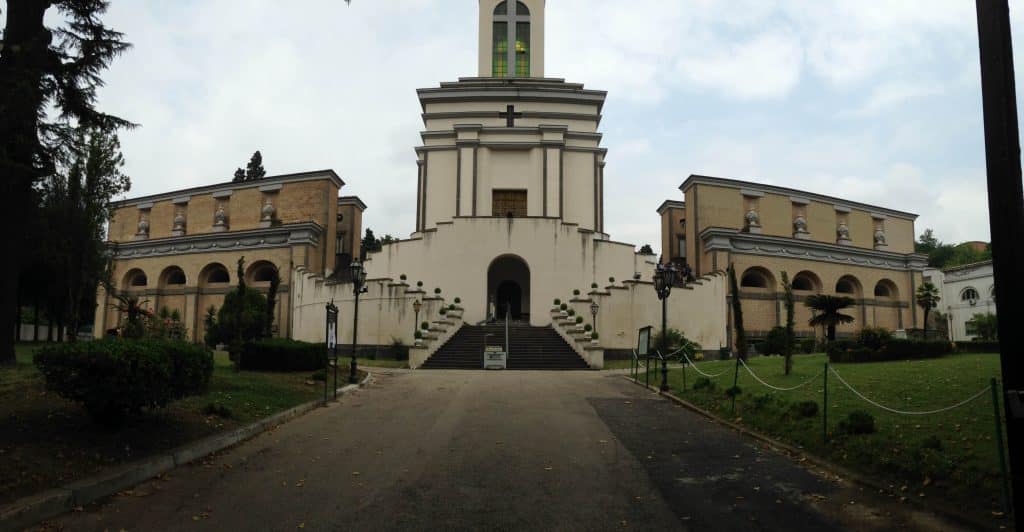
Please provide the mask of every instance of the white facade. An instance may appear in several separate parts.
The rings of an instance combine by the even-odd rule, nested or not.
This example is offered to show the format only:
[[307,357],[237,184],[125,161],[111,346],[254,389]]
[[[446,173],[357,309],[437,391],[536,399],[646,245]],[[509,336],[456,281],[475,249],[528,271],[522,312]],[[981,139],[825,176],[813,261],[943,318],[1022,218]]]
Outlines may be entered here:
[[930,281],[939,289],[941,300],[937,308],[947,315],[948,325],[952,341],[968,341],[973,338],[967,331],[967,323],[975,314],[996,313],[993,267],[991,260],[983,262],[940,270],[936,269],[928,269],[924,271],[925,280]]

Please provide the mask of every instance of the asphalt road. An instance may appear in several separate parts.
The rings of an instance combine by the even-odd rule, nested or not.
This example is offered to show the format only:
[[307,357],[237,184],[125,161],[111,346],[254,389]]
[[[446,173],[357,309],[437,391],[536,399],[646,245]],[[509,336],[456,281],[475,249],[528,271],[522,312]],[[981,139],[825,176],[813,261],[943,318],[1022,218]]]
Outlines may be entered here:
[[562,530],[809,530],[934,528],[937,522],[872,498],[856,487],[800,463],[607,372],[489,372],[377,370],[370,386],[236,447],[102,502],[44,524],[45,528],[67,530]]

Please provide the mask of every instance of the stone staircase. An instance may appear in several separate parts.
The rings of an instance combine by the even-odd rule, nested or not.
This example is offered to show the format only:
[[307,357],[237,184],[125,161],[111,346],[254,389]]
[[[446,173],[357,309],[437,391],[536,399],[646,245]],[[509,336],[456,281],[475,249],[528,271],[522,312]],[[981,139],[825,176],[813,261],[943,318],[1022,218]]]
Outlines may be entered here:
[[[508,370],[576,370],[589,369],[585,361],[550,327],[534,327],[528,325],[516,324],[509,327],[509,343]],[[464,326],[421,366],[422,369],[482,369],[485,337],[488,345],[504,345],[505,326],[501,325]]]

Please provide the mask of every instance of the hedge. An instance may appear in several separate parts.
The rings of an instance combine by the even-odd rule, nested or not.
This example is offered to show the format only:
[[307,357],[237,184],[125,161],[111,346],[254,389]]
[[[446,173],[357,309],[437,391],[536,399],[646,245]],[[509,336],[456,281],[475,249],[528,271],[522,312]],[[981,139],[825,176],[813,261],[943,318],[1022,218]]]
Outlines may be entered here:
[[247,343],[243,346],[240,364],[240,369],[260,371],[309,371],[324,368],[327,360],[326,345],[303,342],[281,338],[276,338]]
[[937,358],[952,352],[952,344],[945,341],[932,341],[901,339],[892,339],[883,343],[880,348],[874,349],[864,346],[853,340],[838,340],[830,343],[827,348],[827,352],[830,362],[839,363],[882,362],[886,361]]
[[34,357],[35,364],[44,377],[47,389],[68,400],[82,404],[94,422],[110,426],[120,425],[131,415],[145,408],[163,407],[173,400],[204,393],[213,371],[213,353],[204,347],[180,341],[106,339],[94,341],[60,344],[44,347]]
[[957,353],[1000,353],[1000,346],[998,341],[964,341],[955,343],[955,349]]

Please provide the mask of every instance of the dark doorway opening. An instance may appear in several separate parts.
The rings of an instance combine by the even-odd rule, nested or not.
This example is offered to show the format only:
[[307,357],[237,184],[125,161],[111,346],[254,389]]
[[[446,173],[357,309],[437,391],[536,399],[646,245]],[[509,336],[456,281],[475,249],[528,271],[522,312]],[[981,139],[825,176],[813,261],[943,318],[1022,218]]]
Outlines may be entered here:
[[487,288],[487,294],[489,307],[488,318],[503,320],[510,313],[509,317],[514,320],[528,320],[530,313],[530,270],[525,261],[516,255],[504,255],[493,260],[488,269]]
[[511,319],[516,320],[521,319],[522,311],[522,290],[516,281],[504,281],[498,287],[496,293],[496,315],[499,320],[503,320],[506,316],[507,311],[511,314]]

